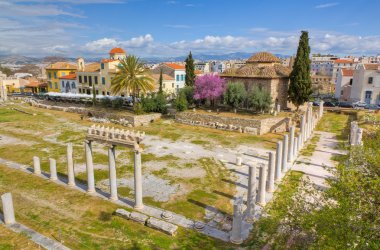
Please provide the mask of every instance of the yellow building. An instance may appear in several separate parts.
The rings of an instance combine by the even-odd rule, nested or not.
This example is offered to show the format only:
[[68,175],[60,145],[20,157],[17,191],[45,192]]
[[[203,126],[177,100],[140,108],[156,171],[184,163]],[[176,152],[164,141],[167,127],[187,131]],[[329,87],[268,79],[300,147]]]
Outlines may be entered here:
[[58,63],[51,64],[45,68],[47,77],[48,79],[48,92],[60,92],[59,78],[67,75],[72,74],[77,72],[77,65],[66,62],[56,62]]

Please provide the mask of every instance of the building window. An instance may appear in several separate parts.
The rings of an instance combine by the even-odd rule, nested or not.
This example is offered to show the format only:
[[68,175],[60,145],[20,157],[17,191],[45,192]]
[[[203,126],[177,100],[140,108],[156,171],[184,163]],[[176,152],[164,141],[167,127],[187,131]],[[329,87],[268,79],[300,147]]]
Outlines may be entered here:
[[101,63],[101,69],[104,69],[104,63]]
[[76,87],[75,82],[72,82],[72,89],[75,89]]
[[373,82],[373,77],[369,77],[368,80],[368,84],[372,84]]
[[98,84],[98,77],[96,76],[94,76],[94,80],[95,84]]
[[102,84],[105,85],[105,77],[102,77]]
[[92,86],[92,77],[90,76],[88,76],[89,82],[89,86]]
[[165,84],[163,84],[163,88],[165,89]]
[[79,87],[78,92],[81,93],[81,89]]
[[82,76],[78,76],[79,82],[80,83],[82,83]]
[[181,75],[181,81],[184,81],[184,75]]
[[102,95],[104,96],[105,95],[105,91],[102,91]]
[[54,77],[56,80],[57,76],[57,72],[54,72]]
[[351,77],[349,84],[350,85],[352,86],[353,80]]
[[84,83],[87,83],[87,76],[84,76]]
[[108,97],[110,94],[110,92],[107,92]]
[[174,83],[172,83],[172,88],[174,88]]
[[48,73],[48,78],[51,79],[51,72]]
[[64,81],[62,81],[62,88],[64,88]]
[[54,86],[55,86],[55,89],[58,89],[58,84],[56,82]]
[[49,88],[52,88],[52,83],[50,81],[49,85]]
[[96,89],[96,95],[100,94],[99,93],[98,89],[97,91]]
[[179,75],[176,75],[176,81],[179,81]]
[[62,71],[61,76],[65,76],[66,75],[64,71],[63,73]]

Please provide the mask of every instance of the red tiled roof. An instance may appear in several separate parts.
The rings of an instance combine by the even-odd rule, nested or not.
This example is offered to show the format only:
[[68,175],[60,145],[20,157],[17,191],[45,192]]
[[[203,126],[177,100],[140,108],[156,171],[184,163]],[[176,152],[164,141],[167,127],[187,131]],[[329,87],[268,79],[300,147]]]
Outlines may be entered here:
[[47,83],[33,82],[28,83],[30,84],[25,85],[25,87],[47,87]]
[[378,70],[380,66],[380,64],[364,64],[364,68],[367,70]]
[[[174,77],[171,76],[166,74],[162,74],[163,78],[163,80],[174,80]],[[151,75],[154,79],[159,80],[160,74],[153,74]]]
[[125,53],[124,49],[117,47],[112,49],[111,49],[109,53],[109,54],[113,54],[117,53],[122,54],[126,54],[126,51]]
[[74,73],[75,74],[71,74],[59,77],[59,79],[76,79],[76,74]]
[[199,70],[195,70],[194,72],[196,75],[203,74],[203,72]]
[[185,68],[185,66],[183,65],[181,65],[173,63],[165,63],[165,65],[173,69],[178,70],[184,70]]
[[354,74],[355,70],[351,69],[342,69],[342,75],[345,76],[351,76],[351,78]]
[[333,62],[335,63],[353,63],[353,60],[351,59],[338,59]]

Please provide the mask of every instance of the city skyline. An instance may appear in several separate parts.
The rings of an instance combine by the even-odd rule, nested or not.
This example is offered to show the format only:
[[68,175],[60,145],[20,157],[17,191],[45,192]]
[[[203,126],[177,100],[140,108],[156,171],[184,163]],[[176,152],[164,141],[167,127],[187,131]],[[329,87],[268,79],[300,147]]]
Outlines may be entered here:
[[8,1],[0,1],[0,37],[0,55],[13,55],[43,56],[52,55],[75,56],[106,56],[108,50],[114,47],[122,47],[129,53],[144,57],[154,57],[183,56],[191,50],[195,54],[221,54],[237,52],[246,52],[269,51],[275,53],[290,55],[295,54],[301,29],[309,31],[312,53],[330,53],[340,55],[363,55],[378,54],[380,50],[380,36],[377,32],[376,23],[369,17],[376,16],[380,3],[368,0],[358,1],[286,1],[238,1],[200,1],[98,0],[84,0],[79,3],[73,0],[22,0]]

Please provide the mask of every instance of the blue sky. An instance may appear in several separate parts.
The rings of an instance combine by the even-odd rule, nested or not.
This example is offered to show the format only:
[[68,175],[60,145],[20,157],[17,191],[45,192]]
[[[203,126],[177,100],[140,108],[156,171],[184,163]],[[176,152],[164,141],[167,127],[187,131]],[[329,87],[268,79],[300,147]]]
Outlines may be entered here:
[[110,48],[117,46],[125,48],[127,52],[142,56],[173,56],[186,55],[190,49],[193,53],[212,54],[265,51],[290,55],[295,53],[299,36],[301,30],[309,30],[312,52],[359,55],[380,53],[380,28],[377,21],[380,8],[380,0],[342,0],[338,1],[308,0],[158,0],[0,0],[0,54],[18,54],[36,56],[54,55],[77,56],[105,56]]

